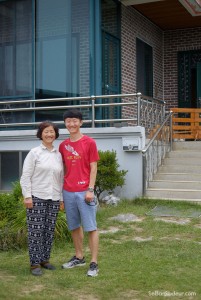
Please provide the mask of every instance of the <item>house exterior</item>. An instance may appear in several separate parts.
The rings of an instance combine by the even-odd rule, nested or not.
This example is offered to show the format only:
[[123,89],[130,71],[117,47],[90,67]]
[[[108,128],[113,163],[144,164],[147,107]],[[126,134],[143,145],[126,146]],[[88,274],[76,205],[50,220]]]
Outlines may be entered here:
[[[24,109],[33,107],[33,103],[27,101],[33,99],[54,99],[54,101],[46,102],[46,106],[56,106],[58,98],[81,97],[93,95],[101,95],[135,93],[140,92],[145,95],[156,99],[165,101],[167,110],[173,107],[200,107],[201,95],[201,0],[120,0],[2,0],[0,6],[0,109],[19,107],[15,101],[28,100],[19,106]],[[0,126],[0,190],[10,189],[12,181],[17,180],[21,172],[22,164],[28,148],[19,146],[19,137],[26,145],[29,139],[24,130],[34,129],[33,125],[26,127],[21,127],[16,136],[11,134],[20,128]],[[55,109],[48,111],[41,109],[33,111],[27,110],[7,112],[0,110],[0,124],[19,123],[31,123],[38,122],[48,119],[55,121],[62,120],[62,112]],[[109,108],[101,108],[97,112],[99,119],[126,117],[133,113],[130,109],[124,110],[115,109],[111,112]],[[108,99],[100,99],[101,103],[108,103]],[[38,103],[34,106],[39,108],[44,104]],[[84,111],[87,118],[90,111]],[[71,105],[76,103],[72,101]]]

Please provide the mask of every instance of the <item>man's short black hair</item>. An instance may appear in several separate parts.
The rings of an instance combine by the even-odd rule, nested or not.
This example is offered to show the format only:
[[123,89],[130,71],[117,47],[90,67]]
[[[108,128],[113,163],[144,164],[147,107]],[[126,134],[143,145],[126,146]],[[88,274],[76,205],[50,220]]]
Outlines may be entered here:
[[68,118],[76,118],[82,120],[82,114],[79,110],[75,109],[70,109],[72,110],[68,110],[64,112],[63,117],[64,123],[65,121],[65,119]]

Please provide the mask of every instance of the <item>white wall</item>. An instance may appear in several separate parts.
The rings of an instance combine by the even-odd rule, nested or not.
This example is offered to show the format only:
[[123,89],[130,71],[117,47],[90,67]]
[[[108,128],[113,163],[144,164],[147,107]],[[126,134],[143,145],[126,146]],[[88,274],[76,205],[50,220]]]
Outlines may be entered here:
[[[123,151],[122,138],[130,141],[134,141],[139,140],[139,149],[143,149],[145,145],[145,133],[144,128],[139,126],[134,127],[123,127],[117,128],[113,127],[105,128],[82,128],[82,133],[90,136],[95,139],[98,149],[104,151],[108,150],[112,150],[116,151],[117,155],[118,162],[120,166],[120,169],[128,170],[126,177],[126,184],[121,188],[116,189],[115,194],[121,198],[132,199],[142,195],[142,180],[143,176],[142,171],[142,151]],[[27,150],[27,151],[36,146],[41,142],[35,137],[36,131],[34,130],[19,130],[17,131],[8,131],[0,132],[0,151],[18,151]],[[55,146],[58,147],[62,140],[66,139],[69,135],[66,129],[60,129],[60,134],[59,138],[55,142]]]

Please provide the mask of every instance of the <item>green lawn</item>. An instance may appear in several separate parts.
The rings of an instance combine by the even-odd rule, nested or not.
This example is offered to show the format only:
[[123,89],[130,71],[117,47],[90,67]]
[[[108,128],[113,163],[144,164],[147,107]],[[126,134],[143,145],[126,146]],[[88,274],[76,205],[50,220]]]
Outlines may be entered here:
[[[0,252],[0,299],[9,300],[28,299],[35,300],[53,299],[64,300],[84,300],[143,299],[201,299],[201,218],[184,218],[180,217],[162,218],[145,215],[157,205],[165,205],[179,209],[183,211],[190,209],[201,210],[201,206],[197,204],[139,199],[134,201],[123,201],[117,206],[103,206],[99,209],[97,218],[100,232],[99,276],[95,278],[87,278],[86,273],[90,257],[86,236],[85,241],[85,255],[87,262],[86,266],[69,270],[62,270],[60,266],[74,254],[72,243],[64,243],[54,244],[51,261],[58,268],[54,271],[45,270],[43,276],[35,277],[30,274],[27,250]],[[121,214],[129,214],[135,214],[138,218],[135,222],[121,222],[110,218]],[[189,221],[180,224],[176,221]]]

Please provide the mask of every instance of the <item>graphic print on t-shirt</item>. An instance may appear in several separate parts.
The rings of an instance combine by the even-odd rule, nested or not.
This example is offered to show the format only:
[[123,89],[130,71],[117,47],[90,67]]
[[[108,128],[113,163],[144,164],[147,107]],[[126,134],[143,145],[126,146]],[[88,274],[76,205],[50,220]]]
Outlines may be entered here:
[[71,161],[71,165],[74,166],[76,165],[78,159],[79,161],[81,158],[81,157],[77,151],[70,145],[68,144],[69,145],[65,145],[65,149],[69,152],[73,154],[74,155],[71,155],[67,154],[67,160],[70,161]]
[[65,149],[70,152],[74,155],[79,156],[79,155],[75,149],[74,151],[74,148],[72,146],[68,145],[66,146],[65,144]]

